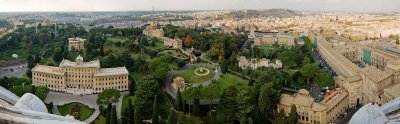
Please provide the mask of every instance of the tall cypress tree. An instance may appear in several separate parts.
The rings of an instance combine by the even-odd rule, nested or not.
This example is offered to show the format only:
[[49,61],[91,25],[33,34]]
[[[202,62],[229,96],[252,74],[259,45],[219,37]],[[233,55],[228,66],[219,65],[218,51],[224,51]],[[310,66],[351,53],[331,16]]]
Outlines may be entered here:
[[179,111],[182,111],[182,104],[183,106],[182,100],[182,96],[179,88],[178,87],[176,99],[174,100],[176,100],[175,103],[175,109]]
[[177,124],[177,119],[175,111],[171,110],[169,116],[168,117],[167,124]]
[[142,114],[141,109],[142,108],[137,107],[136,106],[134,113],[134,124],[142,124],[142,117],[141,112]]
[[159,123],[158,112],[159,108],[158,107],[158,96],[156,95],[154,99],[153,106],[152,122],[152,124],[158,124]]
[[193,113],[195,116],[199,116],[200,112],[200,101],[197,97],[195,100],[194,98],[193,109]]
[[291,107],[291,110],[288,117],[288,123],[291,124],[296,124],[298,120],[299,119],[297,119],[299,115],[298,114],[296,108],[295,104],[294,106],[293,104]]
[[112,108],[110,119],[109,124],[117,124],[117,122],[118,124],[117,119],[116,109],[115,104]]
[[182,110],[185,114],[187,110],[186,101],[185,99],[181,100],[183,101],[182,108]]
[[129,85],[129,95],[134,95],[134,94],[136,87],[136,82],[134,78],[133,77],[132,75],[131,78],[131,85]]

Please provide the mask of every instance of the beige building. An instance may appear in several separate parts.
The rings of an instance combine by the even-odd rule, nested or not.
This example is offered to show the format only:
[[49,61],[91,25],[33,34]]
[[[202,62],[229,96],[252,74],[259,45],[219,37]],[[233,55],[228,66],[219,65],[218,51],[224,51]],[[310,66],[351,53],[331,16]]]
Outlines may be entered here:
[[289,35],[277,35],[259,34],[255,34],[254,43],[255,46],[270,45],[272,45],[276,43],[280,45],[295,45],[295,41],[293,37]]
[[[360,104],[365,104],[373,102],[380,104],[384,104],[392,99],[400,96],[400,94],[394,92],[393,88],[400,84],[400,56],[399,51],[392,47],[386,43],[381,43],[377,41],[370,43],[369,42],[363,43],[352,43],[348,42],[342,45],[336,46],[331,42],[325,40],[324,36],[314,32],[310,36],[322,57],[332,68],[339,76],[336,79],[337,85],[346,89],[349,94],[349,106],[352,106]],[[367,64],[365,68],[359,67],[355,64],[351,62],[355,59]]]
[[256,58],[248,59],[247,60],[245,56],[240,56],[236,59],[238,60],[238,64],[241,69],[245,69],[249,68],[253,70],[255,70],[262,67],[271,67],[277,69],[282,68],[282,62],[280,60],[276,60],[275,63],[270,63],[270,61],[269,59],[261,58],[263,59]]
[[58,67],[39,65],[35,66],[32,70],[32,84],[36,86],[47,86],[50,90],[55,91],[76,94],[89,94],[102,92],[105,89],[116,89],[120,91],[124,91],[128,90],[128,77],[129,73],[125,67],[109,68],[100,68],[100,61],[96,60],[88,62],[84,62],[82,57],[76,57],[76,62],[72,62],[68,60],[63,60]]
[[143,34],[149,37],[154,37],[158,38],[163,42],[164,46],[176,49],[178,49],[182,48],[182,40],[178,38],[170,39],[172,38],[164,37],[164,32],[162,28],[159,28],[158,23],[154,21],[153,20],[150,24],[150,26],[146,29],[143,30]]
[[293,105],[297,106],[296,107],[297,112],[299,116],[299,123],[306,124],[310,123],[315,124],[325,124],[327,123],[326,116],[326,107],[314,101],[314,97],[313,99],[306,90],[302,89],[301,91],[300,89],[298,94],[292,95],[286,94],[282,94],[280,98],[280,101],[277,107],[277,108],[279,112],[282,108],[288,116],[289,112],[290,114],[291,106]]
[[180,89],[181,91],[185,90],[186,86],[185,81],[185,79],[181,77],[177,77],[173,79],[173,84],[172,85],[175,89],[176,90]]
[[349,108],[349,98],[348,94],[345,90],[341,90],[339,87],[337,90],[331,91],[326,93],[324,99],[319,103],[322,105],[326,107],[327,122],[333,122],[344,112]]
[[146,29],[143,30],[143,34],[149,37],[164,37],[164,32],[162,28],[159,28],[158,23],[154,21],[152,21],[151,23],[150,21],[150,26]]
[[84,47],[86,46],[84,46],[86,39],[83,39],[79,37],[74,37],[76,38],[68,38],[68,51],[80,51],[84,50]]
[[299,114],[299,123],[306,124],[327,124],[328,122],[332,122],[337,119],[341,113],[343,113],[348,107],[348,93],[344,90],[338,89],[338,90],[328,92],[320,103],[314,101],[314,99],[310,96],[308,90],[302,89],[296,94],[292,95],[286,94],[281,94],[280,101],[277,107],[279,112],[282,108],[288,116],[290,112],[292,104],[296,106],[297,113]]
[[166,37],[159,37],[163,43],[164,45],[165,46],[176,49],[182,48],[182,40],[178,38],[173,39]]

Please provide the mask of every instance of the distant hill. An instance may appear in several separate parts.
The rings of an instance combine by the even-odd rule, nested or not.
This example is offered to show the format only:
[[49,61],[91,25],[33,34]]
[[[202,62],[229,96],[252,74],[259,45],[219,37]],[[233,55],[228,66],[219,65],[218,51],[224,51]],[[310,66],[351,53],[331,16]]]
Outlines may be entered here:
[[232,12],[225,16],[228,18],[236,18],[234,19],[241,18],[260,17],[267,17],[271,16],[276,17],[289,17],[302,15],[298,12],[293,10],[285,9],[270,9],[266,10],[246,10],[236,11]]

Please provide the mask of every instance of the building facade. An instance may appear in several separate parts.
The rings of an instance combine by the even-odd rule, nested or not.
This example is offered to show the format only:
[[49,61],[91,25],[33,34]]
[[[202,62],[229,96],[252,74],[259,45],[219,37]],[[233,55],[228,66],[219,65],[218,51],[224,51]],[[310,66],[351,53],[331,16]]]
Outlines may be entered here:
[[307,90],[301,89],[298,94],[292,95],[286,94],[282,94],[280,98],[280,101],[277,107],[277,108],[279,112],[282,108],[288,116],[289,112],[290,113],[291,107],[293,104],[296,108],[297,112],[299,116],[298,121],[302,124],[326,124],[327,122],[326,107],[316,102],[314,102],[314,98],[312,98],[309,94]]
[[68,60],[63,60],[58,67],[39,65],[35,66],[32,70],[32,84],[36,86],[47,86],[50,90],[55,91],[76,94],[88,94],[97,93],[101,92],[106,89],[115,89],[120,91],[124,91],[128,90],[128,77],[129,73],[125,67],[109,68],[100,68],[100,61],[96,60],[89,62],[83,62],[83,58],[79,56],[74,63]]
[[270,63],[270,60],[268,59],[263,58],[261,59],[256,58],[248,59],[247,60],[245,56],[239,56],[237,59],[239,67],[242,69],[246,69],[248,68],[254,70],[255,70],[262,67],[271,67],[275,69],[278,69],[283,67],[282,62],[280,60],[276,60],[275,63]]
[[276,43],[280,45],[295,45],[295,40],[292,36],[288,35],[283,35],[271,34],[273,35],[265,34],[255,34],[254,43],[255,46],[270,45],[276,44]]
[[86,39],[83,39],[79,37],[74,37],[76,38],[68,38],[68,51],[80,51],[84,50],[84,46]]
[[329,122],[334,122],[340,115],[342,113],[348,108],[348,103],[349,99],[348,94],[345,90],[338,88],[326,93],[323,100],[320,102],[315,102],[314,98],[310,96],[309,92],[304,89],[299,90],[296,94],[292,95],[286,94],[281,94],[280,101],[277,108],[279,112],[282,108],[288,116],[290,112],[292,104],[296,107],[297,112],[299,115],[299,123],[306,124],[326,124]]

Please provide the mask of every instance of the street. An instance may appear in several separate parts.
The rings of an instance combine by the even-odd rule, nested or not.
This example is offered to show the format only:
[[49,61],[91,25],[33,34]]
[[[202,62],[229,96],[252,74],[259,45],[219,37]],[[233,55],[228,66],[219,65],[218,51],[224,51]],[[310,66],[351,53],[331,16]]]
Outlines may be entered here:
[[22,77],[22,75],[26,73],[27,69],[27,64],[22,64],[20,65],[16,65],[5,67],[1,67],[0,72],[0,78],[7,76],[8,77]]

